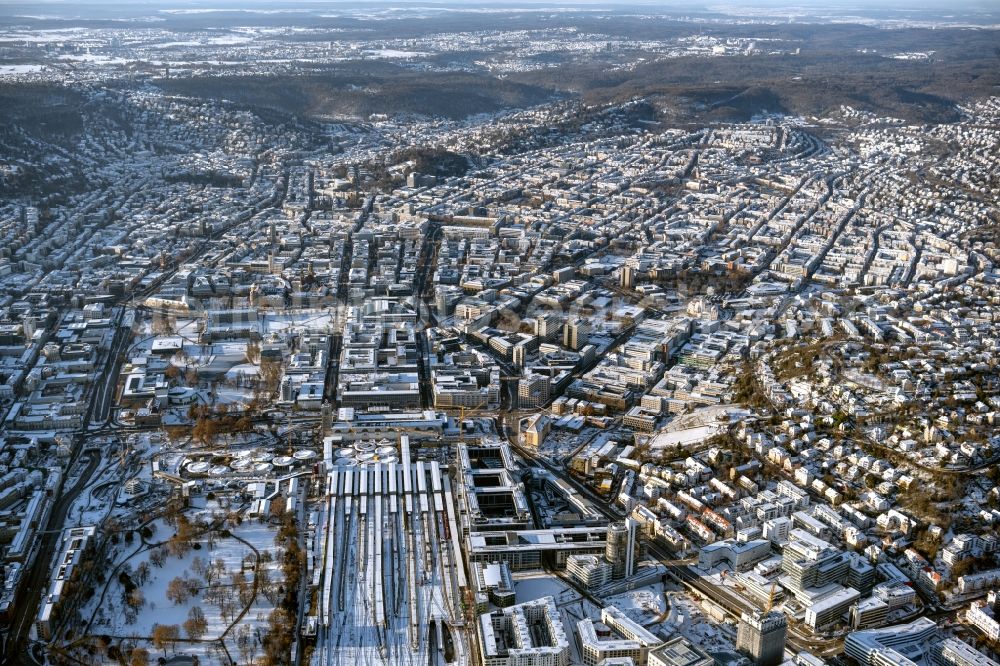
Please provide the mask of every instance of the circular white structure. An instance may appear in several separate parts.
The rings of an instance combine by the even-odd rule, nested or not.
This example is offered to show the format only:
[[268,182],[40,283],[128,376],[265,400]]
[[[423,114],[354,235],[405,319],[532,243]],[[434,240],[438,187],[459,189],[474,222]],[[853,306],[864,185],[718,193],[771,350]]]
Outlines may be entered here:
[[271,461],[274,466],[279,467],[289,467],[293,465],[295,461],[295,459],[289,456],[281,456],[275,458]]
[[355,454],[355,449],[348,447],[337,449],[335,455],[339,458],[353,458]]
[[366,464],[371,462],[376,459],[376,454],[372,452],[364,452],[366,453],[361,453],[356,457],[358,464]]
[[334,465],[339,466],[343,466],[352,467],[358,465],[354,458],[345,458],[338,458],[334,463]]
[[391,446],[380,446],[377,450],[377,455],[381,458],[389,456],[393,456],[397,454],[396,448]]
[[315,451],[307,449],[301,449],[294,452],[293,455],[294,458],[299,461],[308,461],[312,460],[317,457],[317,453]]
[[369,440],[363,440],[355,443],[354,448],[360,453],[367,453],[375,450],[376,447],[374,442]]
[[266,474],[272,471],[273,465],[267,462],[257,463],[254,467],[254,472],[258,474]]
[[217,465],[210,468],[209,474],[214,477],[219,477],[223,476],[228,475],[231,471],[230,467],[225,465]]
[[252,460],[257,463],[265,463],[269,462],[273,459],[273,455],[267,452],[263,452],[257,454],[253,456]]
[[188,473],[195,474],[205,474],[209,472],[211,465],[207,462],[191,462],[186,465],[186,469]]
[[390,455],[383,458],[379,459],[379,463],[383,464],[398,463],[398,458],[394,455]]
[[231,468],[238,472],[246,472],[250,470],[254,467],[255,463],[251,460],[247,458],[239,458],[231,463]]

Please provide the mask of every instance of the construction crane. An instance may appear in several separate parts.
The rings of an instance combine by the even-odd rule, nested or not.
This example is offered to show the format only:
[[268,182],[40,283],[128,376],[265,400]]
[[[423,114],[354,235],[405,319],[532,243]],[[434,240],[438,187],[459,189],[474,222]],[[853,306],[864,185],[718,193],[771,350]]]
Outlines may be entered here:
[[476,413],[482,410],[486,406],[486,402],[482,402],[470,408],[468,408],[464,405],[461,406],[460,411],[460,422],[464,422],[467,414],[471,415]]

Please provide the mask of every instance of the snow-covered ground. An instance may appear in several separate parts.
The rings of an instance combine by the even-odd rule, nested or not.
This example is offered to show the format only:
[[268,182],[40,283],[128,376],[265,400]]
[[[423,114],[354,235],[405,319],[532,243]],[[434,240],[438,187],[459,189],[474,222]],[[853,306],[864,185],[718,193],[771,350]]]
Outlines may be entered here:
[[601,430],[594,428],[585,428],[579,433],[566,432],[555,430],[551,433],[542,446],[548,445],[549,438],[553,438],[556,443],[554,447],[559,450],[567,450],[567,453],[579,446],[581,442],[589,440],[587,444],[580,452],[581,458],[596,454],[607,442],[621,437],[621,433],[611,430]]
[[656,620],[665,609],[663,583],[658,583],[652,586],[645,587],[609,597],[605,600],[609,605],[613,605],[620,609],[633,620],[642,625],[648,625]]
[[[122,543],[114,552],[112,564],[115,569],[105,585],[82,609],[83,618],[93,620],[89,633],[123,637],[139,637],[140,644],[151,636],[155,625],[183,625],[193,607],[200,607],[208,624],[202,642],[188,642],[184,629],[176,649],[177,654],[197,655],[202,664],[222,663],[218,640],[224,641],[230,656],[240,662],[234,623],[246,607],[245,601],[251,600],[248,609],[237,624],[250,626],[253,635],[263,635],[267,629],[267,617],[274,607],[265,594],[265,589],[276,590],[282,581],[280,565],[281,554],[273,545],[275,529],[272,525],[245,519],[241,524],[230,526],[231,537],[218,534],[210,541],[206,534],[195,539],[192,548],[179,557],[159,546],[151,547],[135,539],[130,544]],[[197,590],[192,597],[179,604],[167,598],[168,585],[177,577],[190,579]],[[128,610],[121,575],[123,571],[139,586],[143,600],[134,614]],[[269,550],[271,561],[259,563],[267,582],[253,595],[255,547],[260,555]],[[175,531],[161,519],[152,523],[153,533],[148,540],[156,544],[168,539]],[[200,513],[215,513],[222,508],[210,502],[187,513],[193,518]],[[249,587],[242,599],[239,590],[241,576]],[[160,567],[155,561],[158,549],[167,553]],[[217,568],[211,576],[201,573],[206,566]],[[155,655],[155,648],[146,640],[146,647]],[[140,573],[144,569],[149,577],[143,581]]]
[[[588,443],[588,448],[593,448],[595,443],[601,447],[611,433],[591,427],[585,427],[578,433],[562,430],[552,430],[539,448],[539,453],[553,460],[560,460],[568,456],[583,443]],[[553,419],[561,417],[552,416]]]
[[322,311],[306,312],[301,311],[279,314],[267,314],[264,319],[264,330],[266,334],[287,332],[288,330],[293,329],[298,332],[317,332],[321,333],[331,331],[336,315],[332,310],[320,310]]
[[[585,618],[589,618],[593,620],[598,620],[600,616],[600,609],[589,601],[580,597],[575,601],[558,606],[567,635],[576,637],[576,627],[579,621]],[[570,663],[576,665],[585,663],[579,648],[579,640],[569,640],[570,648]]]
[[733,639],[735,630],[732,625],[721,625],[707,619],[699,604],[690,598],[686,593],[676,592],[667,594],[670,604],[670,612],[663,626],[663,631],[673,631],[678,632],[702,648],[712,651],[734,650],[734,643]]
[[581,597],[578,593],[557,577],[550,574],[515,575],[514,584],[516,602],[521,603],[549,596],[553,597],[557,604],[573,601]]
[[385,58],[409,58],[424,57],[429,54],[422,52],[396,50],[394,49],[379,49],[377,50],[368,50],[364,51],[364,55]]
[[659,452],[669,448],[677,448],[702,442],[721,432],[721,426],[713,424],[679,430],[663,432],[659,433],[653,437],[650,443],[650,449],[654,452]]
[[7,75],[23,74],[44,71],[47,66],[36,64],[21,64],[19,65],[4,65],[0,66],[0,76]]

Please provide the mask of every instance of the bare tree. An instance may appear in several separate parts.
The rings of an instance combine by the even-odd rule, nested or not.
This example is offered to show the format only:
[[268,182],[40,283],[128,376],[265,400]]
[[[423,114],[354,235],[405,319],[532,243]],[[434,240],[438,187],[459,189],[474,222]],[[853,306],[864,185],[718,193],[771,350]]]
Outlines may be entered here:
[[236,631],[235,641],[241,658],[241,663],[253,665],[256,654],[257,642],[254,637],[252,629],[249,624],[240,624]]
[[238,571],[233,574],[233,584],[237,592],[239,602],[242,607],[248,607],[255,597],[253,587],[246,578],[242,571]]
[[150,552],[149,560],[158,568],[162,568],[166,560],[167,554],[166,550],[162,546],[158,546]]
[[134,610],[137,611],[142,608],[145,603],[145,600],[141,588],[136,587],[129,592],[126,598],[126,602],[129,607]]
[[268,359],[261,359],[260,367],[261,395],[262,398],[268,398],[276,395],[282,374],[282,368],[280,360]]
[[209,563],[203,568],[202,576],[207,586],[214,586],[219,579],[220,575],[220,571],[216,567],[216,563]]
[[152,638],[153,644],[158,649],[162,649],[165,657],[167,647],[173,648],[180,636],[180,629],[178,625],[165,625],[157,624],[153,626]]
[[136,569],[136,578],[139,585],[145,585],[148,581],[150,577],[150,567],[148,562],[144,561],[139,563]]
[[203,597],[206,603],[217,604],[219,603],[223,593],[224,588],[218,585],[213,585],[205,589]]
[[191,562],[191,569],[196,576],[203,578],[206,570],[206,564],[205,560],[198,556],[195,556]]
[[259,590],[266,590],[270,585],[270,571],[265,567],[261,567],[256,573],[257,586]]
[[223,588],[219,600],[219,612],[226,622],[230,622],[235,617],[237,610],[236,598],[232,588],[227,587]]
[[190,596],[188,583],[183,576],[177,576],[170,580],[167,586],[165,594],[166,598],[171,601],[176,605],[184,604]]
[[134,647],[129,654],[129,666],[148,666],[149,662],[149,652],[145,648],[139,647]]
[[156,335],[172,335],[175,331],[175,322],[171,316],[161,313],[154,313],[151,324],[152,332]]
[[190,639],[195,640],[200,640],[206,632],[208,627],[206,618],[200,606],[193,606],[189,611],[187,620],[183,624],[183,628]]

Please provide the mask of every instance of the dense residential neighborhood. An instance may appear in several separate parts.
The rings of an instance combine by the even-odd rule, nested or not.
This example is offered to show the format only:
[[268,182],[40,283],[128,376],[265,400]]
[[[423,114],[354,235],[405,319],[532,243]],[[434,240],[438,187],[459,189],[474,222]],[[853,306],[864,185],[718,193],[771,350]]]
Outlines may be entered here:
[[352,57],[412,65],[465,39],[495,73],[533,72],[539,54],[641,51],[659,58],[797,57],[799,42],[690,35],[641,41],[557,30],[445,32],[417,38],[303,42],[262,29],[187,32],[133,25],[57,32],[0,28],[0,58],[30,49],[39,63],[0,65],[0,86],[65,84],[78,101],[84,131],[73,146],[44,142],[20,126],[0,133],[0,606],[6,663],[371,664],[520,666],[891,665],[995,666],[1000,658],[1000,216],[1000,96],[957,103],[955,122],[919,123],[845,104],[821,116],[762,112],[742,121],[675,123],[654,119],[644,98],[598,106],[562,99],[459,118],[373,113],[361,118],[304,119],[229,100],[169,91],[146,69],[157,52],[174,75],[206,80],[241,69],[277,77]]

